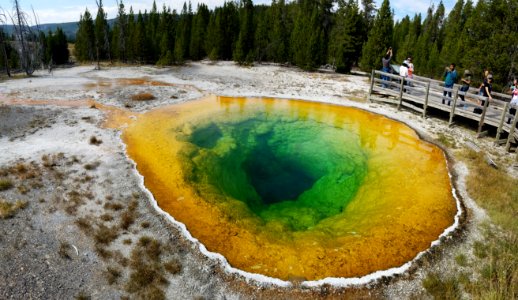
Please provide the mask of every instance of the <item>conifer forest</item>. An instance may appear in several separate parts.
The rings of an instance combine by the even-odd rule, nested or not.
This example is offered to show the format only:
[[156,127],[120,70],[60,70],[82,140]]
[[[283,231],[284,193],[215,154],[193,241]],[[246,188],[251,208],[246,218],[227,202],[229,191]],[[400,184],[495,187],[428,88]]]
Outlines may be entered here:
[[[230,1],[212,10],[203,3],[194,8],[190,3],[184,3],[182,11],[172,10],[165,6],[160,8],[155,4],[147,11],[135,11],[122,2],[118,2],[118,16],[113,20],[108,20],[101,1],[97,2],[98,11],[94,13],[87,10],[81,15],[75,41],[75,57],[78,62],[106,61],[137,64],[175,65],[190,60],[233,60],[241,64],[250,64],[256,62],[272,62],[294,65],[306,70],[314,70],[324,65],[332,66],[339,73],[349,73],[354,66],[368,72],[381,68],[381,58],[390,46],[394,51],[393,64],[399,64],[408,57],[413,57],[416,74],[440,79],[446,66],[454,62],[460,71],[468,69],[474,74],[474,79],[480,81],[484,70],[489,69],[494,75],[496,88],[503,91],[518,73],[516,62],[518,54],[518,0],[481,0],[475,3],[471,0],[459,0],[448,14],[442,2],[429,8],[426,15],[416,14],[396,21],[389,0],[385,0],[378,9],[372,0],[304,0],[291,1],[275,0],[269,5],[256,5],[250,0],[235,2]],[[68,62],[67,38],[59,28],[56,32],[34,33],[42,46],[42,62],[59,64]],[[1,33],[1,46],[7,55],[0,55],[0,63],[5,69],[7,59],[11,68],[17,68],[17,54],[7,41],[16,37]]]

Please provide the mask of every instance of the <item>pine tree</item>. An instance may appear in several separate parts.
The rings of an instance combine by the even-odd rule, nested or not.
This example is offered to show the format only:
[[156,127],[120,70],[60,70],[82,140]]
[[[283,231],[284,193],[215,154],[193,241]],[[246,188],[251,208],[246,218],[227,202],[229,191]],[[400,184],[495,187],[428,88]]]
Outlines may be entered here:
[[381,58],[385,53],[386,49],[391,45],[392,40],[393,18],[390,6],[389,0],[384,0],[380,9],[374,21],[373,26],[369,33],[367,42],[364,44],[360,66],[364,70],[369,71],[372,69],[381,69]]
[[62,28],[58,27],[55,33],[48,36],[48,38],[52,40],[51,44],[52,44],[51,52],[52,54],[52,59],[54,63],[59,65],[68,63],[70,54],[68,48],[68,42],[66,36],[63,31]]
[[195,60],[199,60],[206,56],[207,54],[205,50],[204,43],[206,39],[207,32],[207,28],[209,21],[210,17],[210,13],[208,7],[204,4],[199,4],[197,8],[197,12],[193,18],[191,35],[189,52],[191,59]]
[[156,35],[160,37],[160,54],[159,59],[157,63],[159,65],[172,65],[175,61],[174,54],[175,44],[175,40],[176,24],[177,16],[176,11],[172,11],[164,6],[162,12],[160,16],[160,20],[158,28],[158,34]]
[[92,61],[95,56],[95,38],[94,25],[92,17],[87,8],[85,12],[81,17],[78,25],[78,29],[76,35],[75,52],[75,56],[78,61]]
[[107,16],[104,10],[102,0],[97,1],[98,8],[98,12],[95,21],[95,43],[97,64],[97,68],[99,68],[99,63],[101,59],[107,59],[105,58],[111,59],[110,52],[109,53],[110,48],[109,43],[109,29],[107,21]]
[[338,1],[338,9],[335,18],[335,25],[331,33],[329,62],[336,66],[336,72],[343,73],[349,73],[353,65],[359,58],[363,41],[361,39],[362,24],[363,24],[362,16],[356,3],[354,0],[348,0],[347,2],[343,1]]
[[180,63],[189,58],[190,39],[191,35],[192,12],[191,5],[189,1],[189,6],[184,2],[183,8],[179,18],[178,27],[176,33],[176,37],[174,54],[177,62]]
[[253,61],[253,55],[254,29],[254,8],[253,4],[251,0],[241,0],[240,17],[240,29],[236,47],[234,52],[233,57],[235,61],[241,64],[245,62],[249,63]]
[[269,48],[269,53],[268,58],[276,62],[284,63],[288,61],[289,51],[289,42],[288,17],[288,13],[286,5],[284,0],[280,0],[277,2],[272,2],[271,14],[271,18],[273,25],[272,32],[270,38],[271,44]]
[[116,47],[116,55],[121,62],[126,62],[127,60],[128,32],[129,34],[128,27],[128,18],[125,12],[125,7],[122,1],[118,2],[118,8],[117,23],[116,21],[118,32],[113,35],[115,41],[112,44],[118,45]]
[[126,49],[127,61],[132,62],[136,60],[135,50],[134,46],[136,45],[136,41],[135,36],[136,31],[135,16],[132,6],[130,6],[130,8],[127,20],[128,20],[127,29],[127,45]]
[[135,58],[138,62],[142,64],[149,63],[149,44],[148,39],[146,35],[146,30],[144,18],[143,14],[139,11],[135,28],[134,40]]
[[263,61],[269,59],[268,55],[271,49],[270,48],[269,33],[271,32],[272,28],[271,9],[266,6],[256,6],[254,14],[254,24],[258,24],[256,26],[254,40],[254,47],[253,51],[254,55],[254,59],[257,61]]

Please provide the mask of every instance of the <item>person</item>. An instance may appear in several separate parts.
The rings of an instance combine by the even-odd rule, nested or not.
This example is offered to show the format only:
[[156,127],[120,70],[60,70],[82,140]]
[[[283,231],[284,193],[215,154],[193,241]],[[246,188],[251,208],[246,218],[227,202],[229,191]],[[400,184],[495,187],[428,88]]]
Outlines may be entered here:
[[[392,49],[393,48],[389,47],[385,55],[382,59],[382,63],[383,67],[382,66],[382,71],[388,73],[392,73],[391,70],[390,62],[393,54]],[[390,78],[387,76],[382,76],[382,79],[388,81]],[[385,84],[381,85],[385,88],[387,87],[387,84]]]
[[[470,71],[466,69],[462,78],[461,77],[461,81],[462,87],[461,85],[460,91],[465,93],[466,92],[468,91],[471,83],[471,76],[472,76]],[[460,99],[463,101],[465,101],[465,95],[463,94],[459,94]]]
[[[490,101],[492,100],[492,94],[491,96],[492,88],[493,76],[490,72],[487,76],[486,80],[484,80],[482,88],[480,92],[482,93],[481,96],[487,97],[489,102]],[[483,110],[477,106],[474,110],[475,113],[481,114]],[[485,106],[485,100],[480,100],[478,105]]]
[[408,78],[413,78],[414,68],[414,66],[412,62],[412,58],[410,55],[404,62],[407,64],[408,68]]
[[[513,117],[516,113],[516,111],[518,107],[518,79],[516,78],[514,78],[512,87],[511,88],[512,99],[511,99],[509,112]],[[507,122],[507,123],[511,123],[512,118],[510,116]]]
[[479,89],[479,95],[481,95],[482,96],[484,92],[483,93],[484,86],[485,82],[486,84],[487,78],[489,74],[490,73],[488,69],[485,69],[483,75],[483,81],[480,86]]
[[[491,94],[492,90],[493,76],[492,74],[488,74],[486,79],[483,84],[482,96],[486,97],[489,99],[487,100],[492,100],[492,96]],[[485,102],[485,100],[481,100],[481,105],[484,106]]]
[[[457,78],[457,73],[455,69],[456,64],[452,63],[451,63],[449,67],[446,67],[446,68],[444,76],[445,78],[444,87],[448,89],[452,89]],[[448,93],[448,105],[450,105],[452,92],[444,90],[443,95],[442,104],[445,104],[445,98]]]

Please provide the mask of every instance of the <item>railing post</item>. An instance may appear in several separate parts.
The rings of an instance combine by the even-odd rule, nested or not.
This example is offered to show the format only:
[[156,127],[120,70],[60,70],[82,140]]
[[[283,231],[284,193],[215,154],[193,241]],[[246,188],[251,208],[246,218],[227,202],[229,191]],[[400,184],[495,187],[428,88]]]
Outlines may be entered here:
[[458,96],[459,87],[457,87],[457,88],[454,92],[454,97],[453,104],[450,111],[449,126],[452,126],[453,120],[453,119],[455,112]]
[[401,76],[400,75],[401,79],[400,90],[399,98],[399,102],[397,106],[397,109],[400,110],[402,103],[404,88],[404,83],[405,77]]
[[[516,128],[516,126],[518,122],[518,111],[516,112],[510,129],[508,139],[506,145],[506,151],[509,151],[510,149],[511,141],[514,137],[514,132]],[[516,151],[518,153],[518,147]],[[517,155],[517,161],[518,159],[518,154]]]
[[484,108],[482,113],[481,116],[479,123],[478,130],[477,129],[477,134],[479,137],[482,130],[484,123],[484,121],[487,109],[489,105],[489,99],[487,96],[484,104]]
[[374,81],[375,71],[373,68],[371,76],[370,90],[369,88],[368,101],[372,103],[371,96],[373,89]]
[[504,109],[502,113],[497,131],[497,134],[495,140],[495,144],[498,145],[499,143],[500,137],[507,112],[509,107],[509,103],[506,102]]
[[426,118],[426,114],[429,98],[430,85],[431,83],[432,82],[428,81],[426,90],[425,99],[423,110],[423,118]]

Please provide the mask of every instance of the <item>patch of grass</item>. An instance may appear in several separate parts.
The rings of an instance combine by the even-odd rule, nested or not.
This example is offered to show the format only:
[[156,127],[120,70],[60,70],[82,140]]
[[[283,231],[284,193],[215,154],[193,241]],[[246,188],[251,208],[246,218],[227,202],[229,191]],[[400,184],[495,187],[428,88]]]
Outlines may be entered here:
[[518,180],[508,175],[505,169],[496,169],[489,166],[485,161],[483,154],[472,151],[466,151],[464,156],[469,168],[470,173],[467,179],[467,190],[471,197],[482,207],[487,211],[494,225],[484,225],[482,229],[484,239],[480,242],[476,242],[473,247],[473,252],[476,259],[473,263],[476,272],[480,275],[477,279],[464,287],[467,292],[474,298],[481,299],[516,299],[518,295],[518,190]]
[[124,207],[124,205],[120,203],[107,203],[104,205],[104,209],[116,211],[122,210]]
[[67,259],[71,259],[71,257],[68,252],[71,247],[71,245],[67,242],[61,242],[59,248],[58,253],[61,258]]
[[169,284],[165,277],[165,269],[161,263],[160,257],[162,253],[162,246],[160,242],[148,236],[142,236],[131,252],[130,263],[131,273],[128,281],[126,285],[126,290],[131,293],[135,293],[140,298],[147,298],[164,299],[160,297],[166,297],[162,290],[162,286]]
[[455,259],[456,263],[460,266],[464,267],[467,266],[468,262],[467,264],[467,259],[466,255],[462,254],[460,254],[455,257]]
[[479,154],[473,151],[468,151],[465,156],[470,169],[470,173],[467,179],[467,189],[470,196],[474,198],[478,204],[487,210],[493,222],[498,225],[503,227],[503,229],[512,231],[518,234],[518,180],[508,175],[504,169],[496,169],[488,165],[484,159],[483,154]]
[[107,250],[103,245],[99,245],[99,244],[95,246],[95,251],[101,258],[105,259],[105,260],[110,258],[113,256],[113,252],[109,250]]
[[9,189],[13,187],[13,182],[8,179],[1,179],[0,182],[0,191],[4,191]]
[[88,235],[89,235],[93,232],[93,228],[90,220],[86,218],[82,217],[84,218],[78,218],[75,222],[75,223],[82,231]]
[[164,269],[168,272],[174,275],[177,274],[179,274],[182,270],[182,266],[179,260],[177,259],[172,259],[170,260],[164,264]]
[[156,99],[154,95],[150,93],[140,93],[131,96],[131,100],[136,101],[148,101]]
[[76,300],[91,300],[91,297],[86,293],[82,291],[76,296]]
[[109,244],[117,238],[119,234],[118,232],[118,228],[114,227],[109,227],[102,224],[100,224],[94,234],[94,239],[96,243],[105,245]]
[[111,215],[106,213],[100,216],[101,221],[102,220],[106,222],[112,221],[115,218]]
[[108,266],[106,272],[105,271],[105,276],[109,284],[112,285],[117,282],[120,277],[121,277],[122,273],[119,269],[113,266]]
[[461,291],[458,283],[455,278],[449,278],[445,280],[441,279],[437,274],[433,273],[427,276],[423,281],[423,286],[429,294],[433,296],[434,299],[460,299],[461,295]]
[[127,230],[135,221],[135,213],[129,210],[127,210],[121,214],[120,227],[125,230]]
[[120,225],[122,229],[126,230],[135,222],[136,216],[136,210],[138,206],[138,202],[134,200],[130,202],[127,209],[121,216],[121,218]]
[[10,218],[14,216],[18,210],[26,208],[28,204],[28,202],[19,200],[13,203],[2,199],[0,199],[0,219],[5,219]]
[[141,223],[141,227],[145,229],[149,228],[151,224],[148,222],[146,221]]
[[456,148],[456,144],[454,138],[448,135],[446,135],[443,133],[438,133],[438,136],[437,141],[449,148]]
[[17,188],[18,192],[23,195],[27,194],[30,191],[29,188],[28,188],[24,185],[19,185]]
[[85,164],[84,167],[87,170],[95,170],[100,164],[100,162],[96,161],[98,162],[89,163]]
[[102,144],[102,140],[97,138],[96,136],[91,136],[89,140],[89,142],[91,145],[95,145],[97,146],[101,144]]

